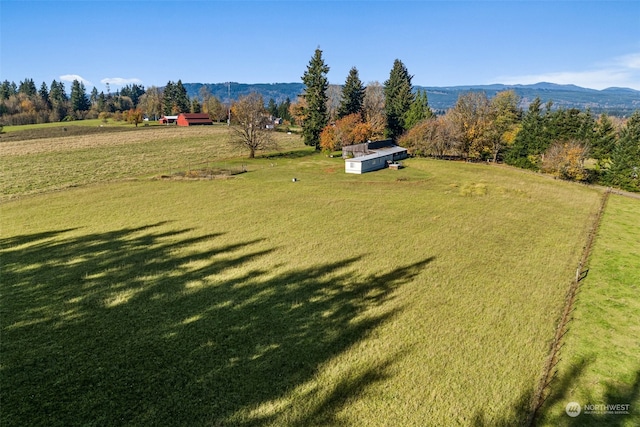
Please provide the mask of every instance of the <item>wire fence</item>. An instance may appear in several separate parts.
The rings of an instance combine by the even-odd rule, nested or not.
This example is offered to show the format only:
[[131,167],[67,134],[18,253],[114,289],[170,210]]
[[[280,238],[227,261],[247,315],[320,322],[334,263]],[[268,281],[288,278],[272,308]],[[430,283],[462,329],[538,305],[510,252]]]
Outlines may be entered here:
[[588,235],[583,251],[582,256],[577,267],[575,277],[570,286],[565,296],[563,311],[558,324],[554,338],[550,346],[549,354],[543,370],[543,374],[533,396],[530,409],[530,414],[525,425],[529,426],[533,426],[539,411],[550,394],[552,382],[558,373],[557,365],[560,360],[560,351],[563,345],[563,338],[569,330],[569,325],[573,317],[574,305],[581,281],[585,278],[588,272],[588,262],[593,244],[612,188],[607,188],[602,197],[601,203]]

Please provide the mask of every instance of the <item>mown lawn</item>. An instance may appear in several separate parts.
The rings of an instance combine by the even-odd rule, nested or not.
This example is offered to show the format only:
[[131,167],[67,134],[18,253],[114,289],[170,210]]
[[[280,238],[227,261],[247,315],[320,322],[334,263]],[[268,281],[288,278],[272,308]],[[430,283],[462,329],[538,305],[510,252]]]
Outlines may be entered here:
[[[330,425],[367,426],[412,425],[513,425],[526,418],[531,394],[539,379],[561,308],[601,195],[597,190],[500,167],[414,159],[406,162],[407,169],[346,176],[342,160],[304,151],[251,161],[248,172],[227,180],[153,180],[155,172],[203,156],[211,147],[207,136],[182,139],[143,141],[74,149],[11,155],[25,163],[4,177],[15,195],[68,187],[60,178],[28,187],[16,181],[45,169],[55,176],[56,168],[44,163],[56,156],[64,169],[77,162],[78,188],[6,200],[2,206],[2,364],[0,372],[3,425]],[[116,159],[96,184],[90,184],[96,159]],[[103,182],[133,175],[137,180]]]
[[[556,380],[552,384],[552,393],[542,413],[539,425],[560,426],[640,426],[640,200],[612,195],[609,200],[591,257],[588,274],[581,284],[574,314],[562,353]],[[570,402],[581,404],[582,412],[570,418],[565,411]]]

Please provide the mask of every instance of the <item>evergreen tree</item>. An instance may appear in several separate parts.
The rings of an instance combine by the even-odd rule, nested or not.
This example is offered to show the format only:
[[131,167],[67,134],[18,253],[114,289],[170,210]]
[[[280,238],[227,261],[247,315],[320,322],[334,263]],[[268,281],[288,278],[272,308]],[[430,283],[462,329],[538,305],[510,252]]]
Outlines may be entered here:
[[46,105],[50,108],[51,104],[50,105],[49,92],[47,85],[44,81],[41,85],[39,92],[38,92],[40,97]]
[[277,113],[277,117],[281,118],[290,122],[292,122],[293,121],[289,110],[291,103],[289,96],[282,103],[278,105]]
[[320,145],[320,134],[328,122],[327,105],[327,97],[328,81],[327,76],[329,69],[322,58],[322,52],[318,47],[308,65],[307,69],[302,77],[302,81],[306,85],[305,98],[307,105],[305,109],[306,120],[302,123],[302,132],[305,144],[313,146],[319,151]]
[[107,98],[104,93],[105,92],[101,91],[97,98],[97,110],[100,112],[107,112],[108,107],[107,102]]
[[51,121],[59,121],[66,117],[68,110],[68,98],[65,91],[64,83],[53,80],[50,86],[49,98],[52,110]]
[[357,67],[352,67],[347,78],[343,89],[341,102],[337,112],[337,118],[339,119],[354,113],[362,114],[365,89],[359,77]]
[[616,141],[616,132],[613,123],[607,114],[603,113],[596,124],[594,140],[591,149],[591,156],[598,161],[599,167],[604,167],[607,162],[611,157]]
[[80,111],[85,111],[89,110],[90,106],[89,100],[87,96],[85,87],[83,83],[77,80],[73,80],[71,88],[70,100],[71,104],[71,108],[73,112]]
[[193,113],[201,113],[201,105],[197,98],[198,97],[194,98],[193,98],[191,102],[190,112]]
[[13,93],[11,91],[11,84],[7,79],[0,84],[0,101],[8,99]]
[[511,148],[505,157],[506,163],[516,166],[529,169],[536,169],[538,165],[533,161],[533,157],[542,153],[546,149],[545,144],[546,139],[545,134],[545,117],[541,107],[542,103],[540,98],[536,98],[529,106],[527,113],[523,117],[521,130],[518,133]]
[[192,107],[185,88],[179,79],[177,83],[169,81],[165,87],[163,93],[163,113],[166,115],[174,115],[185,112],[189,112]]
[[387,120],[386,136],[395,140],[399,138],[406,129],[405,124],[405,116],[414,101],[414,95],[412,91],[412,85],[411,81],[413,76],[409,75],[408,71],[404,64],[398,59],[396,59],[388,80],[384,82],[386,120]]
[[50,99],[55,102],[61,103],[67,101],[68,99],[63,82],[57,82],[53,79],[50,89]]
[[546,124],[548,145],[557,141],[563,141],[576,140],[588,143],[593,142],[595,123],[590,111],[583,112],[575,108],[569,109],[560,109],[553,111],[548,110]]
[[137,107],[139,102],[139,98],[146,92],[143,86],[135,84],[129,85],[125,85],[120,91],[120,96],[126,96],[130,98],[135,108]]
[[28,78],[23,81],[21,81],[19,87],[18,92],[30,96],[36,95],[37,91],[37,89],[33,80]]
[[175,101],[175,87],[173,81],[169,81],[164,88],[162,95],[162,111],[164,115],[171,115],[177,112],[178,107]]
[[180,79],[175,86],[176,103],[178,107],[179,112],[188,112],[190,109],[190,102],[187,93],[186,89]]
[[580,125],[577,133],[578,139],[582,141],[590,147],[594,143],[596,136],[596,121],[593,115],[588,107],[587,110],[579,114],[580,121]]
[[428,99],[426,91],[421,91],[419,90],[415,96],[415,98],[410,108],[407,112],[405,118],[405,124],[406,130],[408,130],[415,126],[417,123],[425,119],[432,118],[434,115],[428,103]]
[[621,132],[618,142],[613,151],[611,158],[611,167],[607,170],[606,182],[611,185],[621,188],[628,191],[640,192],[640,110],[636,110],[630,118]]
[[99,95],[96,87],[94,86],[93,88],[89,99],[92,106],[94,106],[97,104],[98,98]]
[[270,98],[267,107],[267,112],[273,117],[278,117],[278,109],[275,100],[272,98]]

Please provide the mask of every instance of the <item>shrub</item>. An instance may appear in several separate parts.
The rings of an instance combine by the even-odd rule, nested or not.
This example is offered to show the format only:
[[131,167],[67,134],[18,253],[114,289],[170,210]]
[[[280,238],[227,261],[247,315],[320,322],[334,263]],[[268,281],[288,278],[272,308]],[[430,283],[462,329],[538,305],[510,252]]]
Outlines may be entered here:
[[577,181],[589,181],[589,172],[584,166],[584,162],[588,154],[588,148],[584,143],[574,140],[564,142],[555,142],[546,150],[542,163],[542,170],[562,179]]

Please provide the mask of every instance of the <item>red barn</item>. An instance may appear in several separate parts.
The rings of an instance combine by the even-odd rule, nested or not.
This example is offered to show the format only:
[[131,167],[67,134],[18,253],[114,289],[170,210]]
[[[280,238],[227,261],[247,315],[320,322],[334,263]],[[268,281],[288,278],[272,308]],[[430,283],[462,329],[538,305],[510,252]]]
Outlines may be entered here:
[[212,125],[213,122],[207,113],[180,113],[177,119],[177,125],[180,126],[206,125]]

